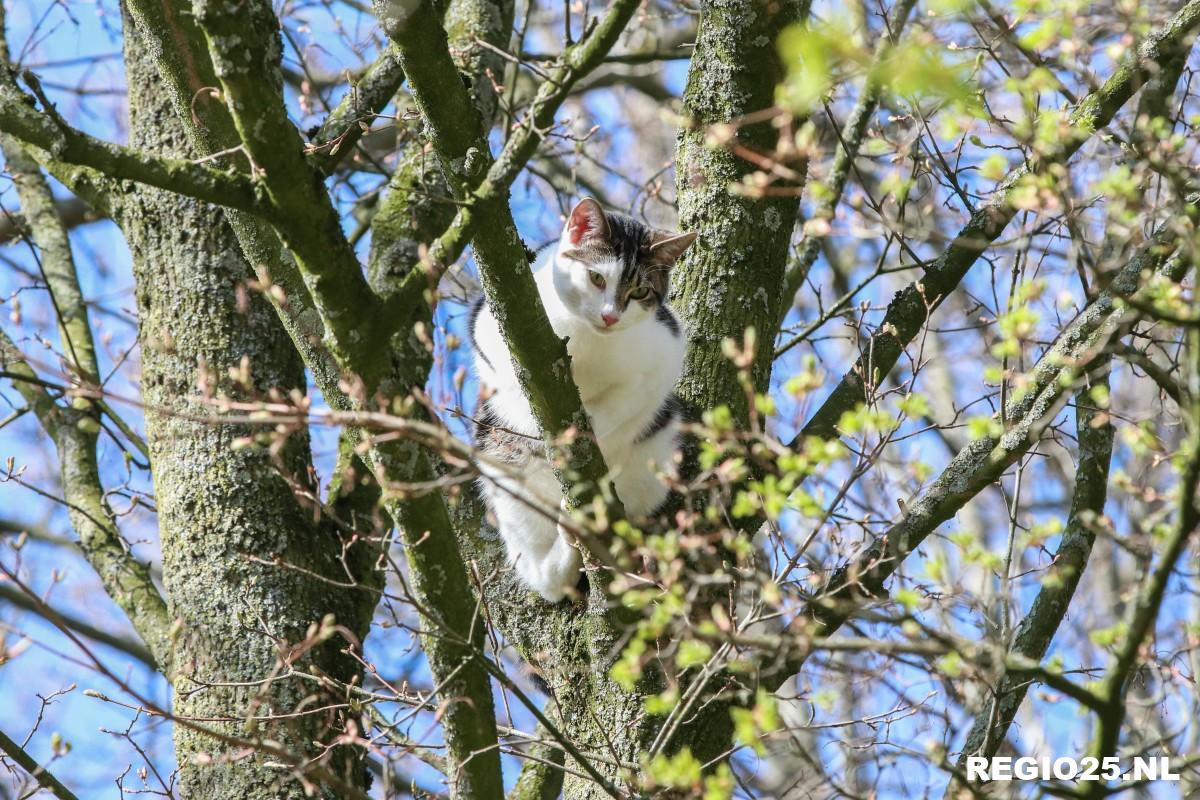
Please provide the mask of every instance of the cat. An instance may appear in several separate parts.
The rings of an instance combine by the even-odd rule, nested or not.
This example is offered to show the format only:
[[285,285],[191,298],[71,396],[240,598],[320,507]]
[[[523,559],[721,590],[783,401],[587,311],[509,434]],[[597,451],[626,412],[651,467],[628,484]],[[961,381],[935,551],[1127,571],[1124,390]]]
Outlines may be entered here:
[[[654,513],[669,492],[659,473],[674,474],[682,407],[672,391],[681,374],[686,342],[681,322],[666,304],[671,270],[697,234],[658,231],[620,214],[606,212],[594,198],[584,198],[571,211],[558,242],[543,247],[534,264],[535,282],[551,325],[557,336],[566,337],[574,378],[597,441],[627,514],[633,518]],[[561,487],[545,455],[540,431],[518,381],[495,317],[480,298],[471,306],[469,329],[482,401],[477,415],[476,446],[484,456],[480,459],[481,487],[504,541],[510,562],[523,582],[549,602],[559,602],[580,579],[581,556],[559,524],[563,512]]]

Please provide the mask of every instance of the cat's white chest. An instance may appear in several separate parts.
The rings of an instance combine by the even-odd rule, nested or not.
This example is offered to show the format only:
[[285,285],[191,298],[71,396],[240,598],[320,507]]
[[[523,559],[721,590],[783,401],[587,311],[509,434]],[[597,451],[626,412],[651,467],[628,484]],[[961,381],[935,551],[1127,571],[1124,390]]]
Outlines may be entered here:
[[[640,364],[624,362],[613,357],[618,352],[616,348],[604,346],[609,343],[593,340],[600,338],[576,331],[574,336],[568,335],[567,349],[571,357],[572,372],[585,405],[590,405],[615,392],[623,390],[638,378],[642,370]],[[606,338],[616,338],[619,333]]]

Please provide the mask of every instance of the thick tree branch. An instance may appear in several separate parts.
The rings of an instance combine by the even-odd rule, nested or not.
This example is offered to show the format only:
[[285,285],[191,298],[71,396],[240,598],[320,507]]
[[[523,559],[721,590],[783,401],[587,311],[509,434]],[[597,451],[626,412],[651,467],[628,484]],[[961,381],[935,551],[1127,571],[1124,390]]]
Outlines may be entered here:
[[[464,792],[477,791],[481,797],[489,796],[487,786],[499,786],[499,767],[495,747],[494,718],[487,675],[477,662],[481,654],[481,624],[472,601],[464,567],[439,496],[427,496],[410,505],[395,495],[384,499],[389,514],[402,525],[413,582],[425,608],[440,610],[442,616],[426,622],[433,633],[425,639],[425,650],[434,677],[448,700],[443,720],[456,765],[453,777]],[[241,138],[224,104],[204,101],[205,94],[197,95],[193,114],[191,86],[213,86],[217,81],[202,34],[180,0],[164,3],[147,0],[130,0],[130,9],[171,93],[172,101],[194,147],[206,153],[220,153],[236,146]],[[283,252],[274,231],[253,218],[230,215],[230,221],[249,260],[259,270],[262,278],[282,283],[288,296],[282,304],[272,295],[275,307],[330,406],[345,412],[356,406],[338,383],[343,370],[327,350],[312,343],[324,337],[324,324],[308,311],[313,301],[292,260]],[[378,485],[432,483],[436,476],[424,453],[401,442],[390,442],[369,448],[365,456]],[[389,350],[382,339],[363,339],[361,344],[385,358]],[[361,431],[349,429],[352,444],[362,443]]]
[[[192,15],[189,0],[129,0],[124,4],[132,23],[130,29],[154,63],[170,101],[194,151],[248,174],[251,167],[240,147],[239,134],[216,88],[218,80],[208,54],[205,40]],[[349,402],[338,386],[343,372],[331,353],[320,344],[325,338],[324,326],[293,257],[285,250],[274,228],[264,218],[226,208],[226,215],[247,261],[263,285],[283,288],[283,297],[276,292],[266,293],[286,331],[331,405],[349,409]]]
[[[174,740],[182,795],[298,798],[314,791],[339,796],[361,796],[367,774],[357,752],[334,744],[348,725],[298,712],[307,704],[332,696],[278,672],[282,660],[350,684],[361,679],[361,667],[341,639],[326,641],[333,619],[351,648],[368,632],[379,572],[368,567],[378,555],[368,543],[341,537],[315,517],[306,498],[315,489],[307,430],[293,431],[272,449],[239,446],[239,438],[255,432],[247,426],[224,422],[197,384],[197,364],[216,395],[234,401],[258,398],[270,390],[293,396],[306,386],[303,365],[265,299],[282,293],[253,291],[255,274],[265,263],[241,257],[227,211],[162,191],[141,188],[131,193],[118,220],[130,246],[137,292],[143,399],[164,562],[164,576],[177,646],[173,708],[180,719],[212,719],[212,726],[176,725]],[[126,15],[123,20],[131,141],[188,159],[205,154],[194,146],[138,25]],[[350,573],[363,591],[330,591],[329,582]],[[246,759],[246,738],[268,743],[261,756]],[[186,45],[169,30],[157,31],[178,48]]]
[[193,10],[207,42],[222,94],[239,138],[274,206],[273,224],[296,260],[325,328],[325,342],[342,365],[374,387],[389,366],[386,349],[377,347],[382,331],[378,299],[368,286],[357,258],[341,229],[339,217],[325,189],[320,173],[305,159],[302,139],[288,118],[284,103],[279,69],[283,51],[278,20],[269,2],[226,3],[219,0],[194,0]]
[[369,126],[373,119],[393,98],[404,80],[403,70],[393,48],[385,46],[376,60],[358,80],[352,82],[349,90],[336,107],[331,111],[306,149],[310,165],[324,175],[331,175],[338,164],[350,154],[365,132],[363,125]]
[[[230,65],[254,63],[267,72],[278,57],[277,20],[265,4],[242,4],[232,19],[209,5],[198,9],[237,132],[277,203],[291,209],[292,222],[278,229],[295,254],[325,326],[325,337],[342,366],[360,375],[369,388],[385,377],[390,364],[389,349],[364,321],[375,304],[351,250],[343,237],[318,175],[304,162],[298,136],[286,118],[278,88],[263,84],[260,73]],[[477,661],[482,655],[482,623],[474,603],[441,495],[437,492],[384,498],[388,511],[401,527],[414,586],[427,614],[425,647],[430,669],[445,695],[444,723],[453,769],[450,777],[456,797],[499,797],[501,786],[490,692],[486,675]],[[402,441],[374,447],[366,455],[380,485],[399,483],[432,483],[436,476],[423,451]],[[333,407],[353,407],[334,382],[326,396]],[[250,29],[258,34],[257,46],[244,33]],[[233,27],[243,31],[240,37],[232,35]]]
[[[484,624],[467,583],[459,541],[441,494],[389,498],[387,508],[401,526],[421,603],[431,612],[423,621],[426,655],[435,674],[448,676],[445,696],[465,698],[449,707],[443,720],[455,796],[498,797],[502,792],[493,706],[484,659]],[[419,267],[423,245],[447,230],[457,208],[443,177],[419,141],[413,141],[402,155],[372,224],[369,278],[377,292],[391,291]],[[506,47],[512,30],[513,4],[510,0],[454,0],[445,9],[451,45],[458,57],[454,71],[474,86],[473,102],[489,126],[496,106],[494,87],[487,73],[498,74],[502,68],[496,53],[477,44],[477,39],[499,49]],[[426,384],[433,358],[426,342],[414,330],[432,325],[432,305],[422,302],[394,320],[400,326],[392,340],[396,366],[388,382],[405,390]],[[436,449],[402,448],[399,444],[379,448],[367,458],[377,464],[413,463],[418,471],[414,481],[436,480]],[[419,419],[427,413],[423,405],[413,404],[406,412]],[[445,575],[452,565],[453,581],[423,577]]]
[[[56,211],[65,226],[70,229],[103,219],[103,215],[96,213],[89,204],[77,197],[69,197],[55,203]],[[16,239],[29,230],[29,223],[22,214],[0,216],[0,245],[9,243]]]
[[20,89],[10,69],[5,66],[0,73],[0,130],[46,154],[45,159],[65,164],[88,167],[112,178],[132,181],[182,194],[215,204],[269,216],[271,211],[259,198],[251,181],[244,177],[180,159],[165,158],[131,148],[106,142],[74,129],[59,118],[51,107],[40,113],[34,106],[32,98]]
[[[696,231],[699,239],[685,254],[672,276],[672,303],[687,325],[689,347],[677,393],[694,414],[723,405],[731,410],[738,427],[747,428],[751,406],[737,366],[725,353],[724,342],[730,338],[741,346],[749,328],[755,330],[750,371],[753,392],[767,392],[771,372],[773,343],[788,300],[784,294],[786,263],[807,167],[806,157],[786,165],[801,178],[783,185],[783,195],[736,194],[729,189],[760,169],[739,152],[775,153],[780,143],[781,130],[763,117],[775,106],[775,91],[785,71],[773,41],[787,25],[806,19],[811,2],[800,0],[764,4],[753,0],[731,2],[704,2],[682,106],[689,122],[680,135],[676,153],[676,178],[681,229]],[[714,126],[733,126],[737,131],[731,147],[713,147],[708,140]]]

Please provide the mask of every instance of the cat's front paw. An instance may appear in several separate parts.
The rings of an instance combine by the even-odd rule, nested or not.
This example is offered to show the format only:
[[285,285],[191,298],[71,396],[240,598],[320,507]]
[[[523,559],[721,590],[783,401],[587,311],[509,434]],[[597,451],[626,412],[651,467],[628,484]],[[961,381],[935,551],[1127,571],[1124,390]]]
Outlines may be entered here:
[[557,532],[560,540],[568,543],[573,541],[573,536],[564,524],[570,519],[570,511],[565,497],[560,499],[559,510],[557,517]]

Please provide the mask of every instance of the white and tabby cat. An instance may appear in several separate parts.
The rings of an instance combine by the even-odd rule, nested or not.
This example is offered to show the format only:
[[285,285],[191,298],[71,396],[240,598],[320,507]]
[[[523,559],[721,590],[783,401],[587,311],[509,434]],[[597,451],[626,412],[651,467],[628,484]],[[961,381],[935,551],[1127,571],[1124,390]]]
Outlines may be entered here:
[[[686,345],[679,321],[665,304],[671,268],[697,235],[657,231],[624,216],[606,212],[590,197],[574,206],[558,243],[543,248],[534,266],[539,295],[555,333],[568,339],[573,375],[597,440],[627,513],[634,517],[652,513],[669,494],[658,473],[673,473],[678,436],[680,405],[671,392],[680,375]],[[483,492],[496,519],[510,560],[525,583],[548,601],[558,602],[578,580],[582,557],[557,525],[562,491],[544,454],[540,432],[516,376],[496,319],[480,298],[471,308],[470,329],[483,402],[478,412],[476,444],[486,456],[481,463]]]

